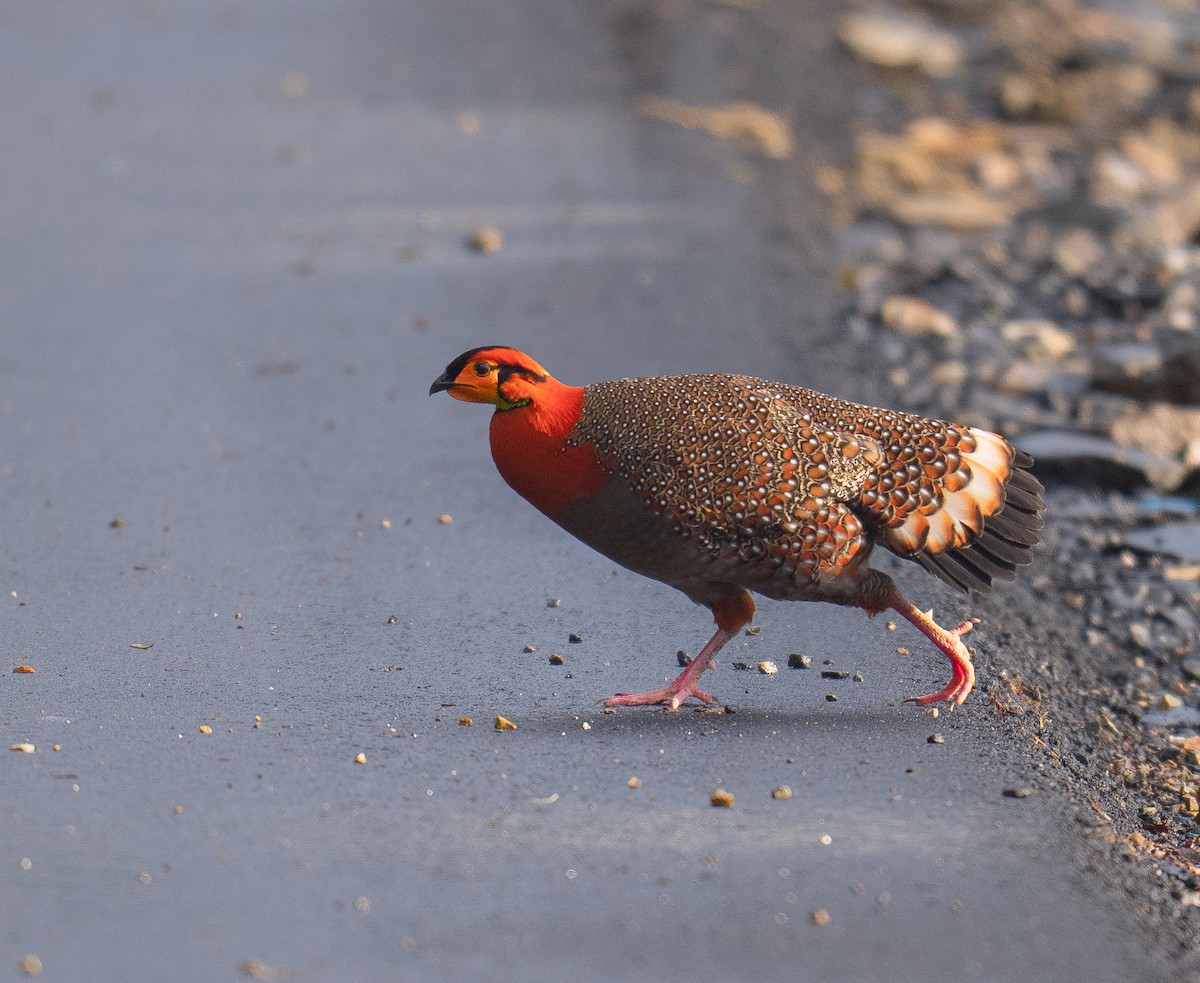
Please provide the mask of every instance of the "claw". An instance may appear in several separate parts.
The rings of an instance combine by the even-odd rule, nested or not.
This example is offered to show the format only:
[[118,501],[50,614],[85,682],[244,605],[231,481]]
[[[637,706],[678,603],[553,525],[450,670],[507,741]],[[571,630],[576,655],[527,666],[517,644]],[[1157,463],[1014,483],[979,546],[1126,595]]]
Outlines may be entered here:
[[972,630],[978,619],[970,619],[951,629],[942,628],[925,613],[920,611],[896,591],[891,607],[912,623],[940,648],[951,662],[952,674],[950,682],[938,692],[918,697],[910,697],[906,701],[922,706],[944,701],[957,705],[962,705],[973,688],[975,681],[975,673],[968,650],[960,637]]
[[639,706],[665,704],[671,711],[676,711],[688,697],[693,696],[706,704],[712,704],[716,699],[695,685],[680,685],[682,676],[669,686],[656,690],[634,694],[617,694],[604,701],[605,707],[628,706]]

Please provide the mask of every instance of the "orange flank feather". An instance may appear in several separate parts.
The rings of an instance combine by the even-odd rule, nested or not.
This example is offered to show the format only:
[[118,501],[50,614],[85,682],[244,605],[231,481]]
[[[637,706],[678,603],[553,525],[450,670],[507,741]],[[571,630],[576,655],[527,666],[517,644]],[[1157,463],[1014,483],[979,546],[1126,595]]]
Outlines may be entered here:
[[688,698],[714,702],[698,683],[719,652],[755,615],[751,591],[774,599],[816,601],[859,607],[870,616],[891,609],[909,621],[946,655],[952,667],[947,686],[914,702],[964,702],[976,678],[963,638],[975,622],[944,628],[905,597],[890,576],[867,565],[875,545],[918,564],[960,591],[986,591],[1030,562],[1042,525],[1042,487],[1029,471],[1032,459],[989,431],[846,402],[807,389],[739,375],[717,374],[613,380],[576,388],[559,382],[532,358],[510,347],[490,346],[465,352],[430,386],[463,401],[492,404],[491,449],[500,474],[514,490],[572,535],[627,568],[676,588],[711,611],[717,630],[681,674],[662,689],[610,697],[606,706],[664,704],[674,710]]

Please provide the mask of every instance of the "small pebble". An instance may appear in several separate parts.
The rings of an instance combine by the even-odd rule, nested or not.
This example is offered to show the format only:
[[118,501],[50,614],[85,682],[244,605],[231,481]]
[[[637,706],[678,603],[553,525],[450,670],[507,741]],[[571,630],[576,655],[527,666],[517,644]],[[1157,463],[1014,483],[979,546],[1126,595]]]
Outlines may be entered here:
[[477,229],[468,240],[468,244],[471,249],[482,254],[488,254],[496,252],[502,248],[503,242],[502,234],[499,228],[489,226]]
[[354,759],[354,763],[359,764],[365,764],[367,760],[365,753],[359,752]]
[[729,792],[722,788],[715,788],[710,794],[710,804],[715,807],[724,808],[733,808],[735,803],[734,796]]
[[821,670],[821,677],[827,679],[835,679],[840,680],[850,678],[850,673],[846,671],[830,670]]
[[525,645],[522,651],[527,654],[536,652],[536,647],[532,645]]
[[687,667],[692,661],[692,657],[684,650],[677,650],[677,662],[680,667]]
[[768,660],[758,662],[757,667],[759,672],[765,675],[773,675],[778,673],[778,668],[775,662]]
[[198,726],[199,733],[208,735],[213,733],[213,729],[210,725],[202,724]]
[[494,726],[497,731],[512,730],[516,730],[517,726],[514,722],[501,715],[497,714],[494,722]]
[[854,673],[852,677],[852,681],[859,683],[863,682],[865,677],[860,673]]
[[750,635],[757,635],[761,633],[762,629],[762,625],[752,625],[745,628],[745,634]]
[[826,701],[833,702],[837,702],[839,698],[836,694],[828,693],[825,696]]
[[458,721],[460,726],[469,727],[473,725],[473,718],[469,716],[461,716]]
[[388,625],[393,625],[398,623],[398,619],[395,615],[391,615],[385,623]]
[[626,783],[629,788],[634,789],[642,787],[642,780],[636,775],[629,778]]
[[568,637],[568,642],[572,644],[577,644],[582,643],[583,639],[582,636],[576,633],[570,633]]
[[786,800],[792,798],[793,793],[789,786],[785,785],[780,785],[771,790],[771,797],[778,800]]
[[558,608],[561,604],[561,599],[557,598],[548,598],[545,605],[549,608]]
[[11,745],[10,747],[10,751],[29,754],[32,754],[36,752],[36,746],[31,743],[26,743],[24,742]]
[[441,514],[436,518],[439,524],[447,525],[452,523],[453,519],[452,515],[448,514]]
[[551,654],[548,658],[549,664],[559,666],[564,665],[565,661],[564,657],[556,652]]
[[826,909],[817,909],[811,913],[811,920],[814,925],[822,927],[828,925],[831,919],[830,915]]
[[23,674],[33,674],[37,672],[31,665],[18,665],[12,669],[12,673]]
[[811,657],[797,653],[791,653],[788,657],[788,663],[789,668],[795,668],[806,669],[811,668],[813,661]]
[[933,733],[927,737],[927,743],[934,744],[942,744],[946,741],[941,733]]
[[28,954],[23,957],[20,962],[20,969],[23,974],[29,976],[35,976],[40,974],[43,970],[43,964],[41,959],[35,954]]
[[1033,794],[1034,790],[1030,788],[1005,787],[1002,791],[1002,796],[1021,799],[1026,798]]

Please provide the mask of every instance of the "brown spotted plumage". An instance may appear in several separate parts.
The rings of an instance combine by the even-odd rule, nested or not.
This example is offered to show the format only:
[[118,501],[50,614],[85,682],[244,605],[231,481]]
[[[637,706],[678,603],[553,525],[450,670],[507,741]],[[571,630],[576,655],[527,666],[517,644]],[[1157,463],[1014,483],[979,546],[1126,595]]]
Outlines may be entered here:
[[669,584],[712,610],[719,629],[692,664],[670,686],[649,693],[617,695],[608,704],[679,703],[691,695],[710,703],[697,681],[720,648],[754,615],[749,590],[777,599],[816,600],[862,607],[869,615],[893,608],[940,646],[952,663],[953,678],[944,689],[915,702],[963,701],[973,685],[974,671],[961,637],[973,623],[945,630],[905,599],[891,579],[866,565],[875,543],[922,565],[958,590],[988,591],[994,579],[1012,579],[1018,566],[1029,563],[1041,524],[1041,486],[1027,470],[1032,460],[989,431],[849,403],[813,391],[743,376],[717,374],[616,380],[579,388],[562,385],[533,360],[512,349],[493,347],[464,353],[433,386],[461,399],[493,403],[492,447],[497,466],[510,485],[569,532],[629,568]]

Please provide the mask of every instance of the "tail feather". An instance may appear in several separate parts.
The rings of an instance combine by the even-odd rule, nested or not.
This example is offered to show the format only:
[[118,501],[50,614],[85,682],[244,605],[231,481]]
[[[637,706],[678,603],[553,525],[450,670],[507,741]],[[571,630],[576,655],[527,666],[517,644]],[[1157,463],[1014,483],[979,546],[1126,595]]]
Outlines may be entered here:
[[938,487],[943,499],[931,513],[911,512],[898,524],[882,530],[882,542],[896,554],[912,560],[960,591],[988,592],[994,580],[1013,580],[1017,567],[1029,564],[1042,527],[1043,487],[1029,471],[1033,461],[1029,455],[1015,450],[998,435],[972,428],[975,449],[961,454],[963,466]]

